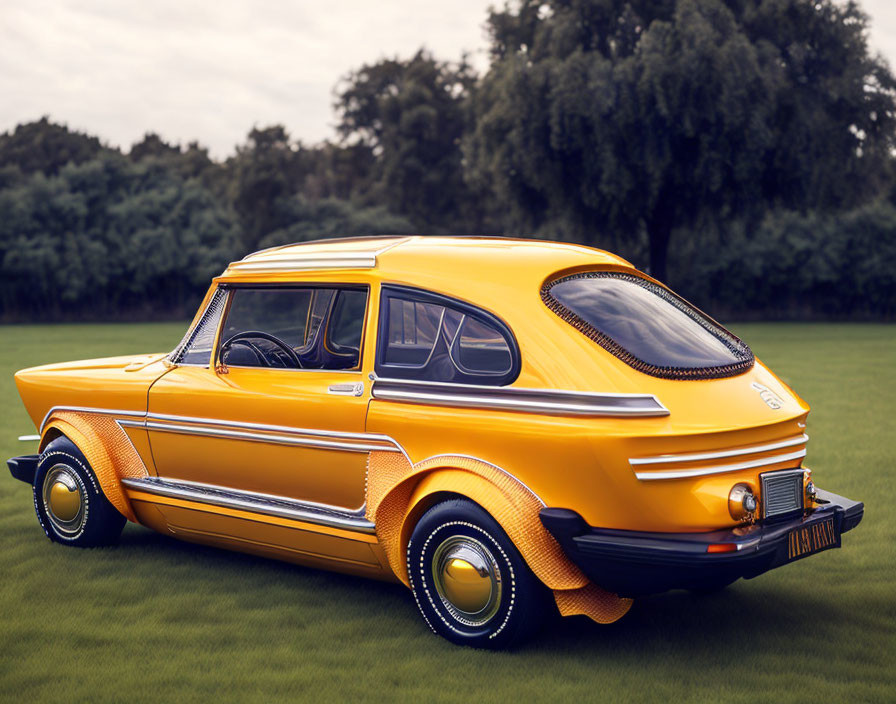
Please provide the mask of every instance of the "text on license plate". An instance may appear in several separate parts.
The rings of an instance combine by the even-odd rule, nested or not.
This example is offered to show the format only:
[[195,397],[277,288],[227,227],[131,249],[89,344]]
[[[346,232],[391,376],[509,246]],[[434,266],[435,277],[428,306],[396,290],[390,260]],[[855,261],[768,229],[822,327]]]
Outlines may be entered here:
[[818,551],[836,544],[837,540],[833,518],[793,531],[788,535],[788,559],[794,559]]

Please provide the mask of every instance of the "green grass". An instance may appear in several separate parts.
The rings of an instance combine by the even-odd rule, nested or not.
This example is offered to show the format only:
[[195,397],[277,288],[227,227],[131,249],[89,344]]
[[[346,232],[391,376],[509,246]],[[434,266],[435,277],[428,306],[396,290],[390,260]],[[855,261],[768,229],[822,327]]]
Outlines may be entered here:
[[[77,551],[48,542],[34,518],[30,488],[5,476],[0,486],[0,701],[268,701],[282,699],[450,701],[761,701],[893,701],[896,697],[896,528],[894,473],[896,432],[896,326],[759,324],[735,326],[756,352],[813,406],[808,431],[812,437],[808,461],[820,486],[866,502],[866,519],[843,539],[844,550],[830,551],[704,598],[677,592],[639,601],[623,620],[603,627],[581,618],[556,620],[532,645],[513,653],[489,653],[454,647],[429,633],[404,588],[181,543],[129,524],[116,548]],[[17,368],[46,362],[171,348],[181,336],[182,324],[18,326],[0,328],[0,454],[6,457],[34,450],[14,437],[33,431],[10,377]]]

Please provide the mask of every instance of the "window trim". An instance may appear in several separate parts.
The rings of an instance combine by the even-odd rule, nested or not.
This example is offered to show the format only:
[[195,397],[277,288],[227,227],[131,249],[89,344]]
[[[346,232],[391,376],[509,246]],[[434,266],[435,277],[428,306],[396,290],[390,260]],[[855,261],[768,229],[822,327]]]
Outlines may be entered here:
[[[667,379],[711,379],[731,377],[742,374],[753,367],[755,358],[749,346],[713,319],[664,286],[632,273],[613,270],[581,272],[549,279],[541,289],[541,298],[549,310],[610,353],[638,371],[655,377]],[[612,338],[589,323],[554,298],[550,292],[555,285],[568,281],[583,278],[613,278],[631,282],[644,288],[676,308],[709,332],[723,343],[739,361],[730,364],[707,367],[685,367],[657,366],[640,359]]]
[[[428,365],[436,346],[431,350],[426,362],[421,367],[384,362],[384,358],[387,347],[389,300],[393,298],[431,304],[453,309],[475,320],[495,328],[506,341],[511,359],[511,364],[509,370],[500,374],[483,374],[469,373],[459,368],[458,371],[467,376],[481,379],[483,383],[473,383],[472,385],[486,387],[490,386],[497,387],[506,386],[512,383],[518,378],[521,368],[521,356],[518,342],[511,328],[497,315],[463,300],[428,290],[410,286],[395,284],[382,284],[379,297],[378,324],[374,365],[376,375],[383,378],[403,378],[390,375],[388,371],[398,369],[422,369]],[[444,318],[443,313],[440,317],[440,325]]]
[[[358,358],[358,364],[350,369],[330,369],[252,366],[226,364],[227,369],[262,370],[276,372],[306,372],[359,374],[363,372],[364,354],[368,328],[368,320],[372,306],[371,285],[364,283],[296,282],[237,282],[237,283],[221,283],[218,288],[225,289],[228,297],[227,306],[219,320],[213,353],[214,368],[220,364],[221,335],[233,298],[232,293],[238,289],[334,289],[338,291],[348,289],[366,292],[367,299],[362,323],[361,342]],[[318,334],[325,335],[335,302],[335,296],[332,304],[328,307],[325,318],[321,323]],[[310,323],[311,305],[309,309],[306,324]]]
[[[210,368],[212,359],[216,358],[216,353],[222,322],[229,310],[230,296],[224,285],[218,284],[207,298],[207,302],[202,308],[202,312],[188,328],[180,343],[167,357],[168,362],[175,366],[187,367]],[[177,358],[184,354],[185,350],[194,340],[205,318],[220,293],[223,300],[221,313],[216,325],[212,342],[212,348],[209,355],[209,359],[204,363],[198,363],[177,361]]]
[[[340,345],[331,340],[330,328],[332,321],[333,314],[338,306],[341,294],[346,290],[354,290],[358,291],[361,289],[349,289],[341,286],[335,295],[328,312],[324,330],[322,343],[325,350],[333,354],[343,354],[329,345],[333,344]],[[370,293],[368,289],[362,323],[361,336],[359,342],[359,357],[358,370],[361,366],[365,328],[368,315],[370,308]]]

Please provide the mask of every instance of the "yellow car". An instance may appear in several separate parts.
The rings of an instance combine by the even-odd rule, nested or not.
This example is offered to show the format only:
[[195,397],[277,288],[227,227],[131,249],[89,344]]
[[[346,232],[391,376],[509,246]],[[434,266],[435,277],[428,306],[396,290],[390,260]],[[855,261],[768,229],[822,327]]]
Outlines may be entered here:
[[708,591],[835,546],[862,518],[864,505],[815,488],[803,463],[808,405],[755,358],[745,343],[620,257],[584,246],[502,238],[384,237],[333,240],[274,248],[246,256],[214,280],[188,332],[174,352],[41,366],[16,373],[17,387],[40,434],[40,454],[9,459],[12,475],[31,484],[39,522],[51,540],[75,546],[104,545],[118,538],[126,519],[179,538],[407,584],[432,630],[457,644],[503,647],[532,634],[544,613],[584,614],[603,624],[622,618],[636,596],[680,588]]

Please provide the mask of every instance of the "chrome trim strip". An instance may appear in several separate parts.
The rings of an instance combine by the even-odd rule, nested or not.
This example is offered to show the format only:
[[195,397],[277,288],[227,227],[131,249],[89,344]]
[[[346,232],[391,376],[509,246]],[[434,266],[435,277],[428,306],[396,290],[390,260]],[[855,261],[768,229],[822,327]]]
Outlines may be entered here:
[[754,468],[803,458],[808,453],[804,449],[795,452],[767,457],[745,462],[734,464],[694,468],[684,468],[673,470],[645,472],[636,472],[637,479],[642,481],[651,480],[662,480],[686,478],[719,474]]
[[52,414],[58,411],[66,411],[92,413],[120,416],[145,418],[147,414],[143,411],[135,411],[115,409],[108,409],[91,407],[73,406],[54,406],[47,412],[42,421],[39,430],[41,437],[47,423]]
[[371,389],[372,397],[376,399],[459,407],[520,411],[540,414],[629,417],[638,416],[667,416],[670,412],[651,394],[637,394],[601,393],[511,387],[498,387],[393,379],[375,377]]
[[149,430],[156,430],[164,432],[211,437],[298,446],[366,453],[372,451],[397,451],[393,448],[370,444],[343,442],[319,439],[231,430],[194,425],[171,424],[146,421],[144,426]]
[[383,240],[389,242],[385,246],[375,251],[376,255],[382,253],[396,246],[415,237],[411,235],[364,235],[362,236],[357,236],[326,238],[297,242],[266,248],[252,252],[243,257],[240,261],[244,261],[262,254],[292,247],[311,245],[356,242],[367,242],[377,240]]
[[234,272],[245,271],[288,270],[340,269],[353,268],[375,268],[377,263],[377,257],[375,253],[348,252],[344,253],[333,252],[326,254],[311,254],[303,256],[299,253],[267,256],[259,259],[243,260],[231,263],[228,269]]
[[[253,431],[264,431],[285,434],[323,438],[322,442],[329,438],[338,438],[342,440],[350,440],[367,441],[373,450],[400,451],[395,440],[388,436],[375,433],[360,433],[341,431],[331,431],[265,424],[163,414],[151,413],[146,415],[148,428],[151,421],[161,421],[184,425],[210,426]],[[370,444],[376,442],[387,444],[391,447]]]
[[688,461],[699,461],[751,454],[785,448],[806,443],[809,439],[809,435],[801,434],[778,442],[723,451],[688,454],[670,454],[628,459],[631,466],[667,463],[674,463]]
[[130,489],[157,495],[277,517],[371,534],[375,532],[374,524],[364,518],[364,505],[356,511],[279,496],[240,490],[202,483],[162,478],[147,478],[143,479],[122,479],[122,483]]

